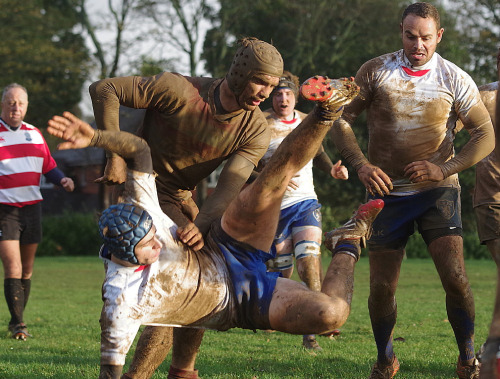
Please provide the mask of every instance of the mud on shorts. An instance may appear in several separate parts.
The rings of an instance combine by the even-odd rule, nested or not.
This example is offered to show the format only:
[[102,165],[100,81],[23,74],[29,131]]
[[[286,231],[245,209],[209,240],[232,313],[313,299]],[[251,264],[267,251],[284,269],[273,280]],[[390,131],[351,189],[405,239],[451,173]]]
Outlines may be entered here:
[[17,207],[4,204],[0,204],[0,240],[19,240],[21,245],[40,243],[42,239],[42,224],[41,226],[42,209],[41,202],[40,202],[22,207]]
[[368,244],[371,250],[375,250],[383,248],[398,250],[405,247],[409,237],[414,233],[416,223],[419,231],[427,245],[437,238],[450,235],[462,236],[461,210],[460,203],[460,189],[448,187],[440,187],[415,194],[404,196],[397,196],[387,195],[383,197],[370,195],[367,199],[383,199],[385,204],[383,209],[373,223],[373,232]]
[[273,272],[267,272],[267,268],[264,262],[269,259],[274,258],[275,254],[270,253],[259,250],[245,243],[240,242],[234,239],[222,230],[220,222],[214,222],[210,231],[213,241],[216,242],[224,256],[231,280],[233,293],[237,311],[237,327],[254,330],[259,329],[270,329],[269,316],[269,307],[276,284],[277,279],[281,273]]
[[478,235],[480,240],[481,244],[485,244],[486,241],[492,240],[500,238],[500,204],[483,204],[485,205],[480,205],[474,208],[475,217],[476,217]]
[[316,199],[311,199],[309,200],[301,201],[281,210],[274,244],[280,243],[287,239],[292,234],[293,228],[299,227],[310,226],[322,227],[322,218],[320,210],[321,206]]

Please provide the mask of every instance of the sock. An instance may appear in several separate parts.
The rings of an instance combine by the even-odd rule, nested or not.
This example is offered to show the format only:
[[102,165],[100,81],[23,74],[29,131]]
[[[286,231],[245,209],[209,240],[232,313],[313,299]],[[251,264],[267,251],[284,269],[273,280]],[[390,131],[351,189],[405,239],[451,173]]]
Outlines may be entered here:
[[7,304],[11,315],[11,319],[8,325],[16,325],[23,322],[24,300],[24,292],[22,284],[21,279],[9,278],[4,280],[4,292]]
[[333,255],[340,253],[346,254],[352,256],[357,262],[359,259],[359,240],[355,241],[357,242],[351,243],[344,241],[338,243],[335,247],[333,253]]
[[29,298],[31,286],[31,279],[21,279],[22,284],[24,291],[24,307],[25,309]]

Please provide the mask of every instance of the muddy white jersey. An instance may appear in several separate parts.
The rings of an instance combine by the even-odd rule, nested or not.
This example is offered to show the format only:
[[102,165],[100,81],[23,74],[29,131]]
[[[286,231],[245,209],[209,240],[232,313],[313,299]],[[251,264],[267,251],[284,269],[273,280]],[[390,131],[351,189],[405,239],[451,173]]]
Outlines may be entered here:
[[[453,143],[456,132],[456,123],[458,118],[466,120],[469,112],[480,100],[479,92],[476,85],[469,75],[454,64],[444,59],[437,53],[423,66],[412,68],[403,51],[399,50],[370,60],[361,67],[356,76],[356,82],[361,88],[361,95],[367,111],[367,124],[369,133],[368,160],[373,164],[379,167],[393,180],[394,188],[393,195],[404,195],[440,186],[458,186],[458,175],[453,172],[441,182],[431,182],[411,183],[404,173],[404,168],[411,162],[423,160],[442,166],[455,155]],[[343,118],[352,122],[362,109],[352,110],[347,105]]]
[[[264,165],[268,162],[286,136],[292,132],[301,122],[307,115],[295,110],[293,120],[285,121],[278,118],[272,110],[267,110],[264,114],[268,123],[271,133],[271,140],[267,151],[261,160]],[[311,199],[318,199],[314,189],[313,176],[313,160],[311,160],[300,170],[296,174],[292,179],[299,187],[295,189],[287,188],[282,200],[281,207],[283,209],[299,202]]]
[[230,281],[225,261],[219,250],[213,249],[208,253],[203,250],[195,252],[188,249],[176,239],[175,234],[177,227],[171,219],[163,213],[158,204],[154,175],[129,170],[126,184],[124,202],[132,203],[147,210],[152,217],[156,230],[156,235],[163,245],[158,261],[148,266],[134,267],[126,267],[113,262],[106,257],[102,249],[100,254],[105,264],[106,274],[102,290],[104,304],[101,315],[101,364],[123,365],[128,351],[133,342],[140,325],[165,325],[176,326],[183,325],[202,326],[207,328],[222,329],[224,325],[230,325]]

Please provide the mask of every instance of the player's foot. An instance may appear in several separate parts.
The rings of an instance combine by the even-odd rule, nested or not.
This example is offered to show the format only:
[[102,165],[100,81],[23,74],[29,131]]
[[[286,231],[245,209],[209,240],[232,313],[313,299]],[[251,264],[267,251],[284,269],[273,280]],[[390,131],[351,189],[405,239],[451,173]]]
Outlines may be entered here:
[[303,338],[303,347],[309,350],[320,351],[322,351],[322,349],[318,343],[315,337],[315,336],[308,335],[304,335]]
[[322,106],[327,108],[332,111],[337,111],[342,106],[349,103],[352,99],[358,95],[360,88],[355,83],[353,78],[330,79],[326,76],[315,76],[306,80],[300,87],[300,92],[303,97],[308,100],[322,103]]
[[457,375],[459,379],[479,379],[480,365],[479,361],[475,358],[474,359],[473,363],[470,365],[463,365],[461,361],[460,356],[458,359],[456,371]]
[[331,332],[326,333],[322,334],[320,334],[321,337],[325,337],[331,339],[331,340],[335,339],[335,337],[339,336],[341,333],[342,332],[338,329],[336,329]]
[[329,250],[333,252],[337,243],[341,240],[354,240],[355,242],[359,241],[361,247],[366,247],[366,240],[371,236],[372,226],[373,222],[384,206],[383,200],[379,199],[373,199],[359,206],[357,210],[349,220],[344,225],[325,234],[325,245]]
[[26,341],[28,337],[32,337],[32,336],[28,331],[27,327],[24,323],[20,323],[20,324],[13,325],[9,325],[9,330],[11,334],[11,338],[18,340],[21,340]]
[[400,365],[398,360],[396,356],[394,356],[394,360],[393,360],[392,364],[385,366],[381,365],[377,362],[373,365],[371,373],[369,379],[391,379],[395,376],[399,369]]

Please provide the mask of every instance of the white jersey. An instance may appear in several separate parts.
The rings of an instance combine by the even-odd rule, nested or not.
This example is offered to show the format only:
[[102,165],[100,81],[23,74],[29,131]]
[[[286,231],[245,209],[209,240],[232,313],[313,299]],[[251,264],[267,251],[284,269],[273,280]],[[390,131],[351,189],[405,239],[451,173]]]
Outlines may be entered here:
[[148,211],[157,230],[156,235],[163,245],[158,261],[148,266],[134,267],[125,267],[101,256],[105,263],[106,275],[102,290],[104,303],[101,318],[101,364],[123,365],[128,351],[133,342],[140,325],[199,326],[217,329],[231,327],[232,302],[230,296],[230,281],[225,261],[219,249],[211,249],[209,254],[205,251],[193,252],[176,240],[175,233],[177,228],[173,221],[163,213],[158,204],[154,175],[129,170],[125,190],[124,202],[132,203]]
[[[393,180],[394,188],[393,195],[405,195],[440,186],[458,186],[458,174],[453,174],[440,182],[410,183],[404,172],[405,166],[414,161],[425,160],[441,166],[455,155],[453,143],[456,132],[456,123],[458,118],[467,119],[468,113],[480,100],[479,92],[476,85],[470,76],[454,64],[444,59],[437,52],[424,66],[418,67],[418,73],[411,69],[411,65],[405,56],[402,49],[373,59],[364,64],[357,73],[356,80],[367,105],[367,122],[369,133],[368,158],[371,163],[381,168]],[[356,116],[350,115],[349,105],[344,112],[343,118],[347,120]]]
[[[298,171],[292,179],[298,185],[297,189],[287,189],[283,197],[281,205],[281,209],[287,208],[295,204],[303,201],[317,198],[314,188],[313,177],[313,160],[310,160],[302,169]],[[271,132],[271,140],[267,151],[261,160],[264,165],[267,163],[288,134],[289,134],[299,125],[306,115],[302,112],[294,111],[294,120],[286,121],[279,119],[271,110],[264,113]]]

